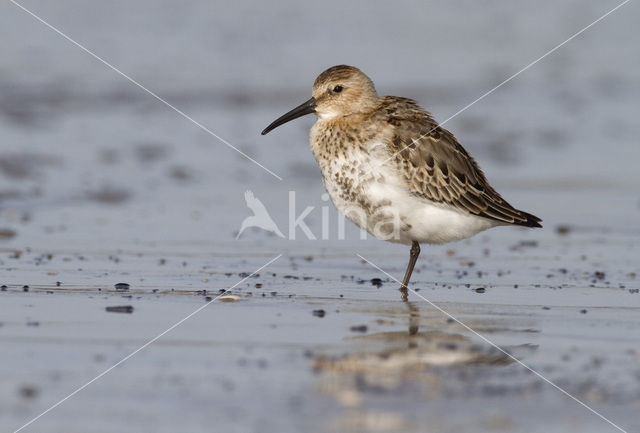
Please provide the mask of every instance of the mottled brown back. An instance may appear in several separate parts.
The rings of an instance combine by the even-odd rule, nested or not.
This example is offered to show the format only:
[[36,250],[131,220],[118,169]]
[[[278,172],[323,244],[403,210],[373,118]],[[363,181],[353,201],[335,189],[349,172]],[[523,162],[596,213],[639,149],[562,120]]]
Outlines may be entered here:
[[431,116],[412,100],[405,98],[387,96],[382,98],[377,116],[385,117],[374,121],[386,121],[393,129],[391,148],[393,154],[397,153],[392,159],[402,169],[411,192],[434,202],[446,204],[470,213],[508,224],[532,227],[541,227],[539,218],[526,212],[515,209],[492,188],[476,162],[458,142],[451,132],[438,126]]

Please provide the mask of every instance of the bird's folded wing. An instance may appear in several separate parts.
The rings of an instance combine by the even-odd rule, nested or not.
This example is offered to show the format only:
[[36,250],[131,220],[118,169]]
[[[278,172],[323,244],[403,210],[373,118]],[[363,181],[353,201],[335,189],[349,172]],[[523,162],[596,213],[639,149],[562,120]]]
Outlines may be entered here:
[[388,106],[386,110],[387,121],[392,129],[392,159],[400,168],[412,193],[432,201],[448,205],[460,210],[504,223],[536,227],[540,227],[540,219],[532,215],[514,208],[507,202],[490,186],[481,170],[475,161],[458,142],[452,133],[438,126],[428,113],[423,110],[411,99],[385,97]]

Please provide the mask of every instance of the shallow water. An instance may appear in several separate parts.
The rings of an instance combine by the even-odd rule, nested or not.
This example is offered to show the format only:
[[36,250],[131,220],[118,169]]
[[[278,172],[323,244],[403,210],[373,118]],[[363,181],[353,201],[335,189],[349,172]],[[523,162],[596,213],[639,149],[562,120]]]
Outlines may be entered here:
[[[612,427],[416,296],[402,304],[396,284],[357,256],[356,252],[398,278],[408,258],[407,247],[361,239],[349,224],[341,241],[336,211],[322,199],[323,188],[306,140],[311,119],[301,119],[262,138],[258,134],[271,120],[308,98],[312,80],[324,67],[343,62],[355,64],[373,77],[380,93],[412,96],[443,120],[617,4],[601,2],[562,5],[409,3],[400,8],[381,3],[270,6],[240,2],[225,7],[207,2],[149,2],[96,4],[30,1],[24,4],[282,177],[279,181],[12,5],[2,5],[0,32],[5,53],[0,62],[0,286],[0,341],[4,368],[0,370],[0,429],[13,431],[198,308],[205,308],[23,431],[191,431],[384,431],[527,431],[616,431]],[[413,282],[421,294],[629,432],[640,430],[637,414],[640,404],[640,262],[639,131],[640,61],[635,55],[638,6],[630,3],[447,124],[479,162],[494,185],[510,202],[543,218],[544,230],[496,229],[460,243],[423,248]],[[287,240],[251,228],[235,241],[242,220],[250,214],[243,195],[248,188],[264,203]],[[299,227],[289,240],[290,191],[295,191],[295,216],[314,206],[305,222],[318,240],[309,240]],[[282,257],[230,290],[240,301],[206,303],[282,253]],[[329,215],[327,239],[323,239],[323,208]],[[129,291],[115,290],[116,283],[129,283]]]

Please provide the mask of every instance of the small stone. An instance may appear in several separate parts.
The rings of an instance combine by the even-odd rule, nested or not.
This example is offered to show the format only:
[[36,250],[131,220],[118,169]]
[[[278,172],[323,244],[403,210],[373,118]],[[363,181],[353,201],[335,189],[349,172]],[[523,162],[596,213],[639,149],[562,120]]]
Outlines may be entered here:
[[325,316],[326,314],[325,310],[321,309],[317,309],[319,310],[313,310],[312,315],[316,317],[320,317],[321,318]]
[[134,309],[134,307],[130,305],[125,305],[127,306],[109,306],[105,308],[106,312],[119,313],[124,313],[129,314],[133,313]]
[[116,283],[114,286],[116,291],[128,291],[130,288],[130,284],[126,283]]
[[367,332],[368,328],[366,325],[358,325],[356,326],[349,327],[352,332],[358,332],[363,333]]
[[477,293],[485,293],[486,289],[483,287],[478,287],[480,288],[476,288],[475,291]]

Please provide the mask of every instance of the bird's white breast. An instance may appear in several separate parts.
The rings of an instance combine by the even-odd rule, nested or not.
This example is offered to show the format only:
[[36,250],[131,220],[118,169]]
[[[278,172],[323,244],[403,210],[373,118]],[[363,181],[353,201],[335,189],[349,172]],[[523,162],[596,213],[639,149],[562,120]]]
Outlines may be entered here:
[[335,206],[340,212],[357,225],[376,237],[393,242],[408,243],[414,242],[439,244],[464,239],[500,224],[491,220],[464,212],[443,204],[435,203],[411,193],[403,176],[394,166],[392,162],[385,162],[389,155],[386,145],[380,140],[365,143],[361,146],[351,146],[336,153],[326,153],[315,146],[312,133],[312,149],[321,169],[325,186]]

